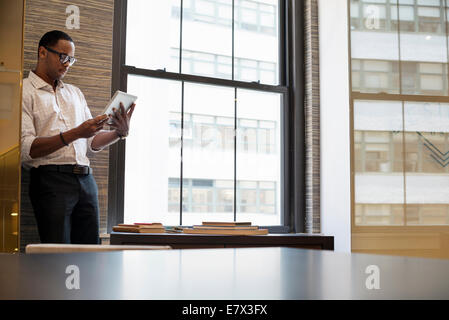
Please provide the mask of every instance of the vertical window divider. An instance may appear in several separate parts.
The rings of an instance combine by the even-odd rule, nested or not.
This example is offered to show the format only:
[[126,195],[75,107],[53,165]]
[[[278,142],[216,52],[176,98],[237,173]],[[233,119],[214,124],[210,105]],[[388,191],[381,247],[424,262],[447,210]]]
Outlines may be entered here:
[[448,35],[449,37],[448,26],[447,7],[447,0],[444,0],[442,4],[443,6],[443,12],[444,10],[443,16],[445,28],[444,27],[445,33],[446,51],[447,57],[446,66],[445,70],[442,71],[446,73],[446,89],[449,95],[449,69],[448,71],[449,65],[449,52]]
[[[237,203],[237,89],[238,88],[234,87],[234,211],[234,221],[236,221]],[[235,76],[234,70],[235,50],[235,0],[232,0],[232,54],[231,52],[232,58],[232,79],[234,82]]]
[[183,0],[180,0],[180,36],[179,55],[179,72],[181,75],[182,71],[182,48],[183,30]]
[[182,226],[183,204],[183,153],[184,131],[184,81],[182,81],[181,84],[181,140],[180,169],[180,226]]
[[[181,83],[181,135],[180,166],[180,226],[182,226],[183,204],[183,159],[184,125],[184,80]],[[180,34],[179,57],[179,73],[182,74],[182,50],[183,28],[183,0],[180,0]]]
[[[445,35],[446,47],[447,59],[446,66],[445,70],[442,71],[446,73],[446,88],[449,96],[449,46],[448,39],[449,35],[448,26],[448,18],[447,13],[448,9],[447,4],[447,0],[443,0],[443,9],[444,11],[443,16],[445,28]],[[448,209],[446,209],[446,221],[448,225],[449,223],[449,218]],[[448,168],[446,168],[445,172],[448,172]],[[447,136],[446,138],[446,143],[447,141]]]
[[[405,123],[405,103],[403,99],[402,101],[402,145],[403,167],[402,169],[403,173],[403,186],[404,190],[403,195],[404,199],[403,212],[404,215],[403,224],[405,227],[407,224],[407,206],[406,187],[407,189],[406,180],[406,146]],[[399,64],[398,62],[399,82],[399,93],[402,97],[403,92],[402,87],[402,70],[401,47],[401,26],[400,7],[399,0],[396,0],[397,7],[398,31],[397,29],[398,39],[398,58]]]
[[234,140],[234,221],[236,221],[237,203],[237,88],[234,88]]

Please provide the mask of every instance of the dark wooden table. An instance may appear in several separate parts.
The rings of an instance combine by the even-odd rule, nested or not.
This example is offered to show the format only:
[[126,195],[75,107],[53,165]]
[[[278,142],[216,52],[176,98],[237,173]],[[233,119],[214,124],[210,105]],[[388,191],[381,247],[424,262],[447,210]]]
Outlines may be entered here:
[[139,233],[126,233],[112,232],[110,236],[110,245],[170,245],[173,249],[200,248],[230,248],[253,247],[288,247],[314,249],[330,250],[334,250],[334,237],[317,234],[273,234],[254,236],[243,236],[213,235],[209,234],[205,235],[192,234],[152,233],[145,234]]
[[[289,248],[248,248],[228,249],[128,251],[87,253],[18,255],[0,254],[0,299],[138,299],[183,300],[241,300],[338,299],[449,299],[449,260],[398,257],[360,254],[346,254],[323,250],[308,250]],[[71,274],[66,274],[66,268],[73,264],[79,268],[80,288],[68,290],[65,282]],[[380,289],[367,289],[366,282],[371,275],[365,272],[373,265],[378,267]]]

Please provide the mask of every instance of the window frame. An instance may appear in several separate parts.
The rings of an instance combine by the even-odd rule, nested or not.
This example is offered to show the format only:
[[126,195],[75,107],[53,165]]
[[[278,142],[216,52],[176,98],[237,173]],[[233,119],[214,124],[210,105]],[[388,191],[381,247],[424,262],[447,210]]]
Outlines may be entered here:
[[[138,68],[125,64],[126,41],[127,0],[115,0],[114,5],[113,47],[111,95],[117,90],[127,91],[127,81],[128,75],[137,75],[154,78],[180,81],[183,87],[185,82],[192,83],[213,85],[234,88],[235,92],[239,89],[246,89],[267,92],[278,93],[282,95],[281,107],[283,111],[281,115],[281,184],[280,189],[281,225],[271,226],[264,226],[272,233],[305,232],[305,133],[304,114],[303,110],[305,85],[304,80],[304,15],[304,5],[302,1],[288,0],[279,0],[279,76],[279,85],[262,84],[258,82],[249,82],[170,72],[163,70],[153,70]],[[125,146],[127,140],[120,140],[109,148],[109,167],[107,232],[112,232],[112,227],[124,221]],[[236,218],[237,200],[236,183],[234,189],[234,221]],[[234,142],[234,164],[236,155],[236,146]],[[183,191],[181,186],[180,194],[181,200]],[[234,167],[234,182],[236,180]]]

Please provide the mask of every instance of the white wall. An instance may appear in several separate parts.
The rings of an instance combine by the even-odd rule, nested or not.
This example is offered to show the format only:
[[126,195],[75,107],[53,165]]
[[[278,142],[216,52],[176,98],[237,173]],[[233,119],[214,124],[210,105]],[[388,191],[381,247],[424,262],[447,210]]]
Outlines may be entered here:
[[318,0],[320,45],[320,77],[321,105],[320,109],[321,123],[321,219],[322,233],[334,236],[335,252],[351,252],[351,230],[350,165],[350,133],[348,53],[347,0]]

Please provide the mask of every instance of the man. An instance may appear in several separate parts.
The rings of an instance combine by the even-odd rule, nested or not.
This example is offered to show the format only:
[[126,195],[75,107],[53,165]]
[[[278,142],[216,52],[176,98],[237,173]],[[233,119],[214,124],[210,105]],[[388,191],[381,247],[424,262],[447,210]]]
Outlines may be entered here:
[[38,46],[38,61],[36,67],[23,82],[21,155],[23,167],[31,168],[29,193],[37,223],[41,243],[64,243],[99,244],[99,216],[98,189],[86,154],[88,149],[93,152],[98,152],[128,135],[130,121],[135,104],[126,113],[122,105],[114,112],[112,130],[108,131],[102,129],[110,117],[106,115],[92,117],[83,94],[77,87],[62,82],[61,80],[75,61],[75,45],[70,36],[61,31],[54,30],[43,35]]

